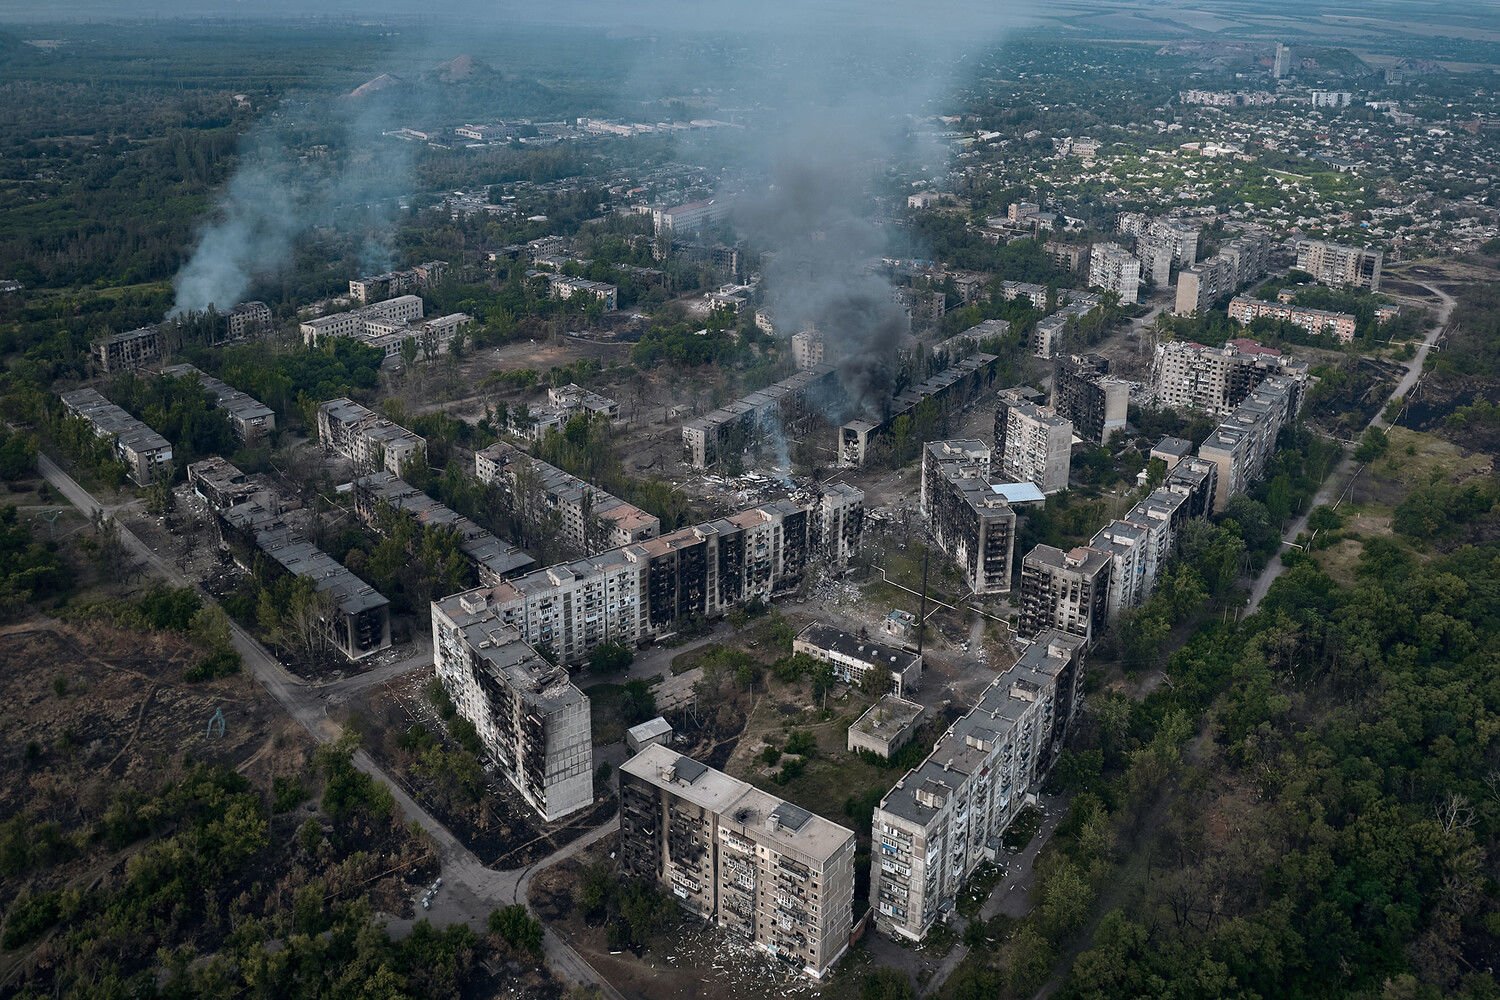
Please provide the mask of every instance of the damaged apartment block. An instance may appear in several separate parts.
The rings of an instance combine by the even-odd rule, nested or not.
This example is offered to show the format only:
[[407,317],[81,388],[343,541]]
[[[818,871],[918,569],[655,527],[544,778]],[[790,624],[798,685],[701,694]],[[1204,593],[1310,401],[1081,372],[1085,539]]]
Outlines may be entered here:
[[1041,494],[1030,484],[995,483],[990,476],[991,450],[979,440],[932,441],[924,448],[919,506],[935,545],[956,562],[969,589],[976,594],[1007,593],[1010,589],[1017,518],[1009,500],[1041,500]]
[[481,583],[491,586],[534,565],[535,560],[517,547],[505,541],[388,472],[382,472],[356,479],[351,486],[356,516],[373,530],[384,531],[386,517],[395,514],[411,518],[420,526],[454,531],[458,536],[458,549],[472,564]]
[[772,432],[792,437],[805,425],[809,417],[825,411],[842,397],[836,370],[831,365],[818,364],[683,425],[684,460],[695,469],[710,469],[729,456],[737,456],[756,447]]
[[620,767],[621,820],[619,840],[621,868],[630,874],[658,882],[671,892],[683,908],[814,978],[822,978],[848,949],[853,926],[855,833],[664,746],[652,745]]
[[872,446],[889,436],[898,420],[915,414],[919,406],[930,401],[942,411],[953,412],[960,410],[994,382],[998,368],[998,357],[990,354],[974,353],[936,375],[904,391],[895,397],[885,418],[877,421],[858,419],[847,422],[839,430],[839,464],[845,467],[862,467],[870,456]]
[[593,767],[590,701],[569,679],[566,668],[552,664],[499,617],[481,590],[450,597],[432,604],[435,672],[461,715],[474,725],[486,751],[507,779],[545,821],[552,822],[590,805],[593,800]]

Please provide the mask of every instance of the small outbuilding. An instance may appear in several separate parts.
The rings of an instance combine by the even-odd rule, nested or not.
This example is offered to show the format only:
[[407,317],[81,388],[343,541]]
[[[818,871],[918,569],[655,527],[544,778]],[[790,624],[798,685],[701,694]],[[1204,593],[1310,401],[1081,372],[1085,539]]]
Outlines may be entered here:
[[632,754],[638,753],[650,745],[669,745],[674,734],[672,726],[663,717],[659,716],[628,729],[626,735],[626,746]]

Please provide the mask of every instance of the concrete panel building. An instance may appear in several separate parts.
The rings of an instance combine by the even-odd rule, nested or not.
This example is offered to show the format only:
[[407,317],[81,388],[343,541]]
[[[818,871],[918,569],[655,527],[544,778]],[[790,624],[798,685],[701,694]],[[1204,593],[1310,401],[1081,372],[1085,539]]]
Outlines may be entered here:
[[509,444],[499,442],[476,453],[476,477],[482,482],[498,485],[507,491],[518,511],[539,521],[551,517],[564,543],[588,556],[660,535],[660,519],[554,466],[533,458]]
[[1101,291],[1116,293],[1121,304],[1133,304],[1138,301],[1141,272],[1140,261],[1122,246],[1112,243],[1095,244],[1091,249],[1088,285]]
[[412,519],[422,526],[452,530],[458,534],[458,549],[474,567],[478,579],[487,586],[493,586],[508,578],[527,571],[535,565],[535,560],[523,551],[447,507],[389,472],[380,472],[354,480],[352,487],[355,512],[364,523],[377,530],[382,530],[386,513],[395,513]]
[[726,457],[739,455],[756,446],[769,434],[779,433],[790,438],[798,424],[810,415],[823,411],[842,399],[836,371],[831,365],[819,364],[757,391],[684,425],[682,430],[685,461],[695,469],[713,468]]
[[872,816],[870,900],[878,929],[895,937],[918,942],[954,909],[964,884],[980,864],[999,857],[1001,837],[1045,777],[1071,726],[1081,689],[1085,641],[1070,634],[1051,630],[1041,633],[1012,668],[1001,674],[984,692],[975,706],[943,735],[925,761],[906,775],[882,800]]
[[317,416],[319,439],[325,451],[339,454],[355,463],[362,470],[384,469],[394,475],[399,475],[409,463],[426,461],[426,440],[347,398],[339,398],[322,403]]
[[838,680],[844,683],[857,686],[862,684],[867,673],[872,670],[888,671],[892,682],[892,692],[899,697],[909,694],[919,686],[923,662],[921,654],[847,633],[823,623],[813,622],[804,627],[794,638],[793,651],[831,665]]
[[94,342],[91,347],[92,358],[98,371],[105,374],[113,374],[134,369],[160,360],[162,353],[160,331],[155,325],[132,330],[109,334]]
[[1263,276],[1269,267],[1271,240],[1265,233],[1252,232],[1239,236],[1223,245],[1215,255],[1197,264],[1183,269],[1178,277],[1174,312],[1180,315],[1190,315],[1207,311],[1214,303],[1229,296],[1242,286]]
[[822,978],[847,951],[852,933],[855,833],[662,746],[650,746],[620,767],[621,821],[620,868],[628,874],[657,881],[670,891],[684,909],[814,978]]
[[274,430],[276,426],[274,411],[247,394],[187,364],[164,367],[160,373],[167,377],[196,379],[210,398],[216,408],[224,411],[238,440],[247,444]]
[[1236,339],[1216,348],[1188,342],[1158,343],[1152,369],[1152,387],[1156,405],[1165,408],[1202,411],[1219,418],[1227,417],[1267,376],[1278,375],[1290,380],[1298,397],[1296,407],[1300,409],[1300,395],[1309,377],[1309,367],[1305,362],[1247,339]]
[[1108,361],[1101,356],[1092,354],[1061,357],[1055,363],[1050,405],[1059,416],[1072,422],[1074,433],[1084,440],[1103,446],[1116,431],[1123,431],[1127,424],[1130,395],[1130,383],[1108,376]]
[[251,301],[236,305],[225,316],[225,340],[230,341],[240,341],[272,332],[274,321],[270,308],[263,302]]
[[1020,610],[1018,633],[1023,637],[1031,637],[1052,628],[1081,637],[1091,643],[1101,635],[1108,622],[1108,607],[1111,565],[1111,554],[1083,545],[1067,551],[1046,545],[1037,545],[1023,557]]
[[931,400],[941,409],[951,412],[958,412],[993,384],[998,368],[999,356],[983,353],[974,353],[943,371],[907,389],[895,397],[888,413],[882,420],[858,419],[847,422],[839,428],[838,451],[840,466],[859,467],[865,463],[873,445],[887,437],[896,421],[902,417],[911,415],[924,403]]
[[1007,398],[1002,395],[995,419],[995,458],[1000,478],[1008,482],[1032,482],[1047,495],[1066,489],[1069,483],[1073,428],[1071,422],[1047,407]]
[[1281,429],[1295,420],[1300,407],[1303,387],[1294,380],[1281,376],[1268,376],[1253,390],[1199,447],[1198,457],[1217,466],[1213,511],[1222,512],[1233,496],[1247,491],[1262,474],[1275,449],[1277,437]]
[[794,365],[799,371],[812,369],[823,364],[825,360],[824,353],[825,345],[823,335],[815,329],[805,329],[791,336],[791,351]]
[[1257,319],[1266,318],[1296,325],[1312,334],[1329,336],[1344,344],[1352,342],[1357,332],[1357,318],[1351,314],[1299,306],[1278,302],[1266,302],[1242,296],[1232,300],[1228,308],[1228,316],[1247,326]]
[[366,305],[429,287],[438,283],[447,275],[448,263],[444,261],[430,261],[410,268],[349,280],[349,296],[360,305]]
[[796,588],[815,562],[841,567],[858,547],[863,521],[863,492],[837,483],[815,498],[778,501],[592,556],[538,570],[483,588],[504,620],[519,627],[529,643],[549,648],[566,664],[584,663],[594,647],[605,641],[641,644],[675,633],[681,622],[690,617],[712,619],[755,599],[766,601]]
[[62,405],[70,415],[87,423],[96,437],[109,440],[116,458],[125,465],[128,477],[137,485],[144,487],[160,481],[170,482],[175,473],[172,446],[165,438],[93,389],[85,388],[61,394]]
[[511,627],[503,622],[479,592],[452,596],[432,604],[433,645],[436,674],[461,716],[474,724],[490,760],[545,822],[554,822],[589,806],[593,800],[593,765],[590,701],[571,681],[565,668],[550,664]]
[[1013,551],[1017,518],[1002,489],[990,475],[990,450],[978,441],[930,442],[923,451],[922,484],[920,508],[935,546],[955,561],[969,589],[977,594],[1006,593],[1011,587]]
[[1367,289],[1372,292],[1379,292],[1384,253],[1376,249],[1356,247],[1316,240],[1299,240],[1295,245],[1297,268],[1310,274],[1320,283],[1332,286],[1350,286]]

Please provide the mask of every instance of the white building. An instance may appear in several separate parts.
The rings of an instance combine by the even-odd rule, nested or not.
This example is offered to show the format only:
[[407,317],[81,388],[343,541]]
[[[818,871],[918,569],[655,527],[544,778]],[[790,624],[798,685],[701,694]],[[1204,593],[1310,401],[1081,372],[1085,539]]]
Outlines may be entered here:
[[1002,393],[1003,424],[997,413],[995,448],[1000,478],[1009,482],[1031,482],[1048,495],[1066,489],[1069,483],[1073,427],[1071,422],[1059,416],[1050,408],[1027,402],[1005,398]]
[[1141,273],[1140,262],[1127,250],[1115,243],[1104,243],[1093,245],[1090,255],[1089,286],[1115,293],[1123,305],[1137,303]]
[[1309,369],[1306,363],[1249,339],[1230,340],[1218,348],[1187,342],[1158,343],[1153,364],[1152,383],[1156,406],[1164,408],[1202,411],[1219,418],[1227,417],[1263,379],[1271,375],[1283,375],[1294,381],[1300,389],[1309,379]]
[[426,462],[426,442],[423,438],[347,398],[339,398],[325,402],[319,407],[318,418],[319,439],[326,451],[339,454],[352,461],[362,470],[385,469],[398,477],[409,462]]

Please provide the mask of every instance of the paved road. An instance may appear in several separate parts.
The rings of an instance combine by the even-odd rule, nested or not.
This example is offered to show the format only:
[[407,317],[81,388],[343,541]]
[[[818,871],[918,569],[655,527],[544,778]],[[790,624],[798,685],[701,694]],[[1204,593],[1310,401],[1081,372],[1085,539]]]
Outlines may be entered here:
[[[444,884],[426,917],[439,927],[461,922],[483,932],[492,909],[525,900],[525,889],[533,875],[614,831],[618,822],[616,818],[526,869],[499,871],[486,867],[444,825],[422,807],[393,776],[360,749],[353,756],[354,765],[388,788],[407,819],[420,825],[430,837],[439,860]],[[430,655],[416,655],[379,669],[373,681],[356,676],[316,689],[293,675],[249,633],[231,621],[231,640],[250,671],[291,717],[322,743],[340,738],[343,730],[326,715],[326,700],[330,693],[344,696],[430,661]],[[548,929],[544,936],[544,953],[551,966],[569,981],[599,988],[611,1000],[624,1000],[573,948]],[[38,468],[44,478],[86,516],[108,510],[45,455],[38,454]],[[148,567],[177,586],[195,586],[118,521],[121,543]],[[392,933],[401,934],[410,928],[411,921],[391,920],[388,925]]]
[[[1424,286],[1442,301],[1437,318],[1387,401],[1400,399],[1410,394],[1421,376],[1425,362],[1433,346],[1445,331],[1455,303],[1454,298],[1436,286],[1423,282]],[[1324,482],[1306,512],[1295,520],[1284,537],[1285,543],[1293,543],[1305,529],[1312,510],[1335,501],[1341,496],[1361,468],[1350,453],[1340,463]],[[1253,584],[1245,614],[1254,613],[1274,582],[1287,568],[1279,558],[1273,558]],[[1384,403],[1366,426],[1372,428],[1387,428]]]

